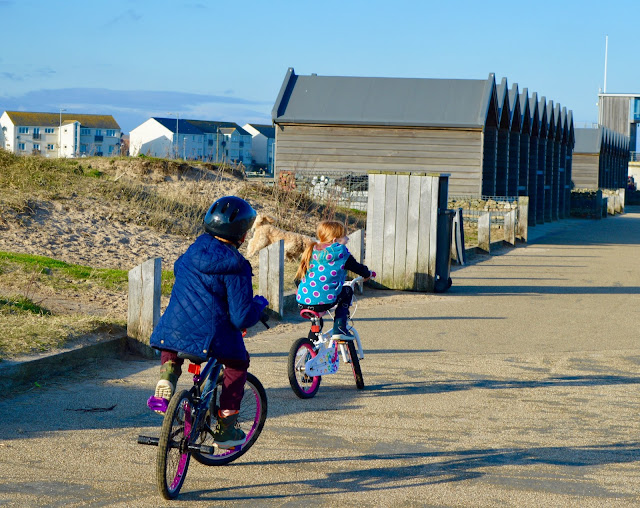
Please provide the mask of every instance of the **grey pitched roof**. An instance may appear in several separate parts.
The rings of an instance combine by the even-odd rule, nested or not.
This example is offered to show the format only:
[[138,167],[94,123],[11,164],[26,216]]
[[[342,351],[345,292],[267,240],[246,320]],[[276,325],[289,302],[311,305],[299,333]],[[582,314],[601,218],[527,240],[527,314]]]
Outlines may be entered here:
[[511,125],[511,109],[509,101],[507,79],[503,77],[500,83],[496,88],[496,92],[498,104],[498,110],[500,122],[500,126],[503,128],[509,129]]
[[520,105],[518,86],[515,82],[510,89],[508,93],[511,112],[511,116],[512,130],[519,131],[522,129],[522,120],[521,103]]
[[522,130],[525,132],[531,132],[531,115],[530,106],[527,88],[523,88],[519,96],[520,107],[522,118]]
[[19,126],[55,127],[59,125],[62,118],[62,123],[67,123],[75,121],[80,122],[81,126],[87,128],[98,128],[119,130],[120,126],[111,115],[80,114],[72,113],[51,113],[31,112],[5,111],[8,116],[14,125]]
[[212,121],[192,120],[187,120],[191,123],[198,128],[203,132],[208,133],[216,133],[218,130],[225,129],[237,130],[241,135],[245,135],[250,136],[250,134],[239,126],[239,125],[233,122]]
[[164,118],[154,117],[153,119],[171,131],[171,132],[176,133],[176,126],[179,134],[188,135],[200,135],[203,133],[198,128],[193,126],[188,120],[182,119],[178,120],[178,121],[174,118]]
[[424,126],[482,128],[487,122],[487,116],[491,110],[491,101],[495,101],[495,78],[492,73],[485,80],[457,79],[390,78],[363,77],[307,76],[296,75],[293,68],[289,68],[273,108],[272,117],[274,123],[297,123],[396,126]]
[[201,135],[209,133],[215,133],[222,129],[231,129],[231,131],[235,129],[242,135],[250,136],[251,135],[234,122],[205,121],[199,120],[181,119],[176,123],[176,118],[163,118],[156,117],[152,118],[175,134],[177,126],[179,134],[190,135]]
[[579,128],[575,129],[575,144],[573,152],[575,153],[594,154],[599,154],[601,149],[603,134],[603,127],[599,127],[597,128]]
[[271,125],[257,124],[250,123],[249,125],[250,125],[258,131],[263,135],[268,138],[275,139],[275,127]]

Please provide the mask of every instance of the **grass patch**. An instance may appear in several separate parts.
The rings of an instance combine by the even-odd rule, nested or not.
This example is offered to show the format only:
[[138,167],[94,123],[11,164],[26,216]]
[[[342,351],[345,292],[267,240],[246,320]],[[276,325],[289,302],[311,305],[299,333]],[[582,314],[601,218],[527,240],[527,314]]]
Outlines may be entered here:
[[[109,290],[122,291],[128,291],[128,270],[93,268],[80,265],[71,264],[48,257],[35,255],[4,252],[0,252],[0,281],[4,275],[13,277],[20,271],[25,279],[30,279],[46,286],[61,290],[70,289],[78,290],[83,288],[78,283],[87,282]],[[173,286],[175,279],[173,272],[163,269],[161,279],[162,294],[169,295]]]
[[45,352],[63,346],[64,344],[92,333],[98,333],[107,327],[111,329],[115,326],[124,326],[122,321],[81,315],[73,315],[55,316],[50,314],[36,313],[29,309],[24,309],[16,305],[0,303],[0,361],[22,355]]
[[19,297],[10,299],[0,298],[0,311],[6,308],[9,312],[14,311],[23,311],[41,315],[50,315],[51,313],[49,310],[35,303],[30,299],[26,297]]

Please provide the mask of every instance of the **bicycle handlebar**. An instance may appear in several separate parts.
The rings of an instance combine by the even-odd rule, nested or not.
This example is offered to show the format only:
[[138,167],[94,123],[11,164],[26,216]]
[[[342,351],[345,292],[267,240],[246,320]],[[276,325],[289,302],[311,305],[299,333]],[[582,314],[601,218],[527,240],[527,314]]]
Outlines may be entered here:
[[[357,276],[357,277],[353,279],[350,281],[345,281],[344,284],[352,288],[353,288],[354,285],[359,283],[363,281],[365,277],[361,276]],[[371,274],[369,278],[375,278],[376,274],[375,272],[371,271]]]

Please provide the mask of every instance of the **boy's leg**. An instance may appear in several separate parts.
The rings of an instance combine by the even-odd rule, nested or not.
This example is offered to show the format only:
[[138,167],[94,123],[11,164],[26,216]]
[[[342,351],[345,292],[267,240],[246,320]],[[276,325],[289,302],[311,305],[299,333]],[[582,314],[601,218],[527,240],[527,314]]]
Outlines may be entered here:
[[155,397],[163,398],[169,401],[175,391],[176,384],[181,374],[181,369],[184,359],[178,357],[177,353],[172,351],[161,350],[161,377],[156,386]]
[[233,359],[219,359],[219,362],[225,366],[220,399],[220,408],[225,416],[239,410],[244,391],[244,387],[247,377],[247,373],[250,362],[248,352],[245,360]]
[[238,413],[244,392],[244,387],[247,377],[247,372],[249,365],[249,356],[247,352],[247,356],[245,360],[230,359],[218,359],[225,366],[220,399],[220,407],[217,424],[213,434],[214,441],[222,448],[227,448],[241,445],[246,439],[246,435],[237,425]]

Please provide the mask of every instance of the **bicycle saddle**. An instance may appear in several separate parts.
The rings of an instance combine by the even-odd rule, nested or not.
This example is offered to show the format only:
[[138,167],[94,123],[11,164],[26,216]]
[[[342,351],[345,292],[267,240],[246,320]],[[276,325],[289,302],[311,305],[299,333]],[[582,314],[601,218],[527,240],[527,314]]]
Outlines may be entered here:
[[207,358],[201,357],[199,356],[186,353],[179,352],[178,355],[179,358],[186,359],[190,361],[192,363],[198,364],[203,363],[207,361]]
[[308,319],[319,318],[323,316],[327,313],[326,311],[318,312],[314,311],[310,309],[302,309],[300,312],[300,316],[306,319]]

